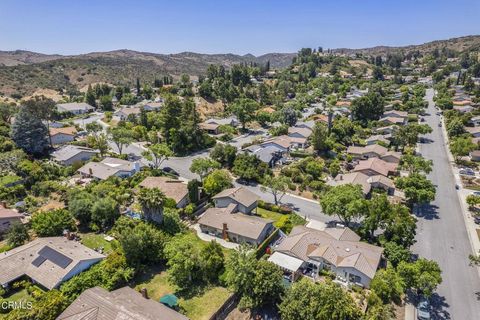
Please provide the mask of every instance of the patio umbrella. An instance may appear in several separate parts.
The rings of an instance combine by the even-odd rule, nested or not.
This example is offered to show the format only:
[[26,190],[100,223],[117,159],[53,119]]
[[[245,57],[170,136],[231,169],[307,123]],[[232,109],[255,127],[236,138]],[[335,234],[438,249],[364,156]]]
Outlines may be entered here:
[[172,308],[176,307],[178,304],[178,298],[173,294],[167,294],[160,298],[160,302],[169,307]]

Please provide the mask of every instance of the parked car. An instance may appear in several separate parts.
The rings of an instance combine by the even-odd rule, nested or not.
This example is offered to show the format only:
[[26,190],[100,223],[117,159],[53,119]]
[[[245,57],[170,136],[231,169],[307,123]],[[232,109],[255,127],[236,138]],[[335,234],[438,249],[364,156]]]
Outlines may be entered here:
[[417,319],[420,320],[429,320],[431,319],[430,304],[427,299],[421,299],[419,303],[417,305]]
[[455,189],[458,190],[460,189],[458,188],[460,188],[458,184],[455,184]]
[[464,168],[466,169],[460,169],[459,172],[461,175],[475,176],[475,172],[470,168]]
[[177,172],[173,169],[169,167],[164,167],[162,170],[167,173],[177,176],[179,176],[179,173]]
[[476,191],[472,192],[472,195],[476,196],[480,196],[480,191]]
[[478,215],[474,217],[474,221],[476,224],[480,224],[480,215],[479,217]]
[[438,127],[442,127],[442,123],[438,123]]

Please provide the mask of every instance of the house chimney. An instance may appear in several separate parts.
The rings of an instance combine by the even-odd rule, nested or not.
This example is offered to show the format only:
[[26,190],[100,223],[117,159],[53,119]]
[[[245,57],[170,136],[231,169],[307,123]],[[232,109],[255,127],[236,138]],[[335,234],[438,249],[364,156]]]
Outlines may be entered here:
[[227,223],[223,223],[222,234],[222,238],[225,240],[229,239],[228,238],[228,228]]
[[8,207],[8,206],[6,201],[1,201],[0,203],[3,208],[7,209]]
[[93,171],[92,168],[89,168],[89,174],[92,175],[93,175]]
[[148,293],[147,288],[142,288],[140,292],[141,293],[143,298],[148,299],[149,299],[148,297]]

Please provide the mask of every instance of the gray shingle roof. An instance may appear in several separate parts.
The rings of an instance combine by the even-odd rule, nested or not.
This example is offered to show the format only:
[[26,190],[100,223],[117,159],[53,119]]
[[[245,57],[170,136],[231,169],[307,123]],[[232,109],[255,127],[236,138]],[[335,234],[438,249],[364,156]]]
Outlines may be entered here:
[[[13,280],[25,275],[49,289],[54,288],[82,262],[89,261],[99,261],[106,256],[84,246],[79,242],[68,240],[63,237],[49,237],[47,238],[39,238],[29,243],[0,254],[0,284],[7,284]],[[62,256],[72,261],[66,266],[57,258]],[[35,265],[31,263],[35,261]]]

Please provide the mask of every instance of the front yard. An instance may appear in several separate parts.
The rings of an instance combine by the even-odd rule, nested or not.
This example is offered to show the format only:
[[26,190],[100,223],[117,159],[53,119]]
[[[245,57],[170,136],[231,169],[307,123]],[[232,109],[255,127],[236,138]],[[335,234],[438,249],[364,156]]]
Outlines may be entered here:
[[159,269],[151,269],[138,278],[139,281],[135,288],[139,290],[146,287],[150,299],[157,301],[164,295],[174,293],[179,299],[179,306],[182,313],[192,320],[207,320],[214,312],[218,310],[231,294],[228,289],[218,286],[208,287],[191,294],[191,296],[185,296],[177,292],[175,286],[172,286],[168,281],[168,269],[167,271]]
[[281,229],[284,233],[289,233],[294,226],[301,225],[306,225],[306,220],[294,213],[287,214],[283,214],[271,211],[257,207],[257,215],[263,218],[273,220],[274,222],[274,226]]

